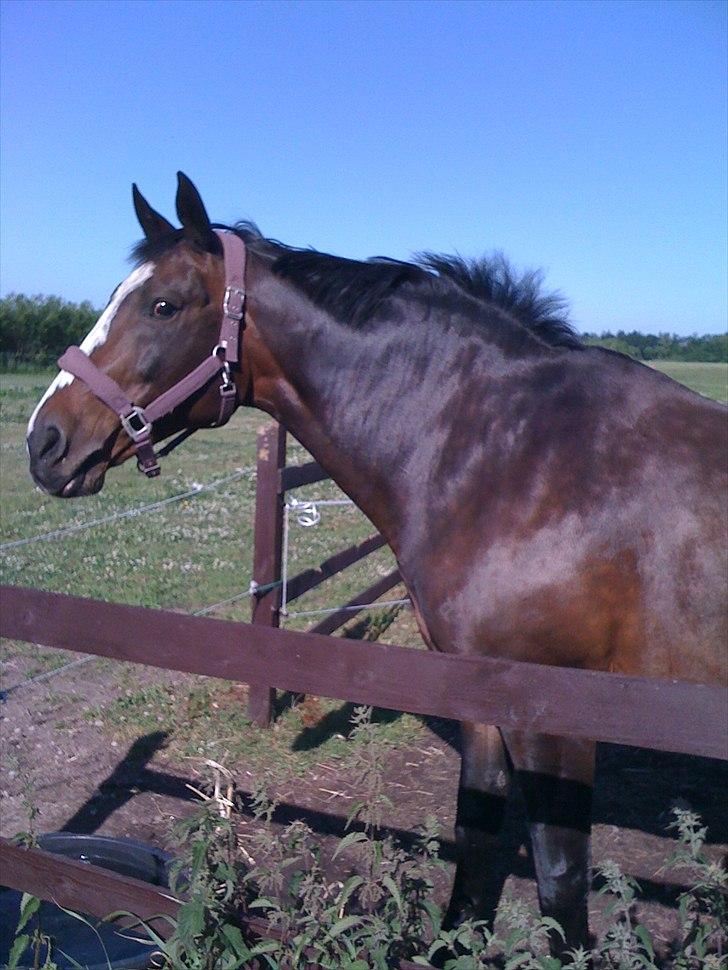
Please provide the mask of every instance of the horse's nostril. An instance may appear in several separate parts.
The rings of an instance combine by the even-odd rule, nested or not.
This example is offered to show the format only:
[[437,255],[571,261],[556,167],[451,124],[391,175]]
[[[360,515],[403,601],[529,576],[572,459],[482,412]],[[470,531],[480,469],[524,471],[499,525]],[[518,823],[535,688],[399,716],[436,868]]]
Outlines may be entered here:
[[51,467],[65,456],[68,444],[67,437],[61,428],[53,424],[49,424],[38,428],[32,432],[28,440],[29,453],[34,460],[41,463],[47,467]]
[[39,448],[38,454],[40,458],[46,458],[59,442],[61,438],[61,432],[56,426],[52,425],[46,429],[45,437],[42,441]]

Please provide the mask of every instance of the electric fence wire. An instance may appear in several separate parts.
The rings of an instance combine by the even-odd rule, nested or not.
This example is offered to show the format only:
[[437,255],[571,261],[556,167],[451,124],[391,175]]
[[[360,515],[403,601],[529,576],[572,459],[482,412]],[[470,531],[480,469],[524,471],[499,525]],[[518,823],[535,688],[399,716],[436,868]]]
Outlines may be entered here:
[[[341,506],[354,504],[350,499],[299,501],[294,499],[284,505],[284,516],[281,583],[282,587],[281,618],[308,617],[344,611],[360,611],[373,608],[383,608],[411,603],[409,598],[381,601],[367,604],[351,605],[302,611],[287,611],[287,600],[290,512],[296,514],[299,524],[310,528],[320,522],[319,506]],[[0,545],[0,551],[6,548],[54,538],[119,519],[139,515],[205,492],[229,483],[255,470],[251,468],[239,469],[225,477],[203,485],[196,484],[192,489],[160,501],[45,534]],[[52,670],[44,672],[0,692],[0,703],[17,690],[29,687],[100,658],[94,654],[70,662]],[[189,615],[196,616],[208,615],[221,607],[233,604],[251,595],[251,590],[247,589],[232,596],[194,611]]]
[[354,506],[352,499],[323,499],[299,500],[291,497],[284,505],[283,519],[281,582],[281,600],[279,615],[283,624],[289,619],[296,617],[310,617],[346,611],[357,612],[369,609],[385,608],[397,605],[406,605],[411,603],[410,597],[397,599],[360,604],[349,604],[341,606],[300,611],[289,611],[287,594],[288,588],[288,564],[290,544],[290,516],[294,516],[299,525],[305,528],[317,527],[321,520],[320,507]]
[[56,530],[25,538],[8,541],[0,544],[0,552],[34,543],[63,537],[88,529],[126,518],[133,517],[160,509],[171,504],[205,493],[237,480],[255,471],[255,466],[245,468],[239,468],[229,475],[215,481],[201,484],[195,483],[189,490],[146,505],[120,511],[93,520],[64,527]]
[[[118,512],[102,517],[31,537],[7,542],[0,544],[0,551],[39,542],[58,538],[104,524],[158,510],[169,505],[210,491],[238,480],[242,477],[255,471],[255,466],[244,468],[238,468],[233,473],[208,483],[195,483],[192,488],[162,500]],[[0,701],[4,701],[12,693],[21,688],[33,686],[50,678],[99,658],[93,654],[70,662],[52,670],[44,672],[0,692]],[[222,606],[236,601],[248,595],[247,591],[193,612],[194,616],[207,614]]]

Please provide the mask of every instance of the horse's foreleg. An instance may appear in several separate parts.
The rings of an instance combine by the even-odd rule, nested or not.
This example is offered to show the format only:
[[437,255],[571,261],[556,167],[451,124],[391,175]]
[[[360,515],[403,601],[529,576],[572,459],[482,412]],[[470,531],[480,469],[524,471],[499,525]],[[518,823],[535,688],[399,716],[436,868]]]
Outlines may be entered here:
[[566,942],[554,944],[556,953],[581,945],[589,946],[587,901],[590,885],[590,845],[592,794],[595,756],[595,742],[509,732],[505,740],[526,801],[541,910],[543,915],[552,917],[560,923],[566,934]]
[[486,877],[492,866],[504,814],[510,781],[510,769],[500,732],[497,728],[484,725],[462,723],[461,769],[455,830],[457,866],[451,899],[446,918],[446,925],[453,925],[468,917],[492,919],[503,882],[494,888]]

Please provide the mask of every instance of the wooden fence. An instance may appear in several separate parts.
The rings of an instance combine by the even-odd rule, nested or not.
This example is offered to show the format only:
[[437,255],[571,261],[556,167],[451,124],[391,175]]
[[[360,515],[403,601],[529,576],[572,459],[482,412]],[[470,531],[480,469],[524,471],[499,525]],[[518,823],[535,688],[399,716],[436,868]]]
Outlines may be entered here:
[[[329,637],[331,617],[314,632],[300,633],[277,628],[278,585],[258,595],[252,624],[103,602],[25,588],[0,587],[0,635],[52,647],[247,683],[256,700],[259,719],[269,718],[272,687],[426,715],[498,725],[507,728],[594,739],[728,760],[728,694],[718,687],[522,663],[498,659],[448,656],[395,646]],[[1,840],[0,853],[4,884],[94,915],[125,908],[142,916],[176,912],[178,902],[163,892],[138,881],[36,850],[21,849]],[[286,490],[324,477],[318,465],[285,468],[282,432],[274,430],[261,437],[268,478],[261,491],[267,503],[275,495],[275,509],[282,511],[282,497]],[[276,582],[280,569],[280,512],[256,525],[256,579],[262,585]],[[328,570],[326,565],[295,578],[298,589],[312,588]],[[332,557],[334,564],[356,561],[366,542]],[[267,936],[264,921],[249,924],[253,930]],[[377,593],[368,589],[362,603]]]
[[[252,596],[251,618],[254,625],[277,629],[280,621],[284,510],[286,492],[330,478],[317,462],[291,466],[286,465],[286,431],[282,425],[272,423],[259,431],[257,443],[257,471],[253,563],[253,579],[259,591]],[[308,569],[287,579],[287,602],[291,602],[385,545],[382,535],[374,534],[365,540],[333,554],[315,569]],[[401,581],[399,571],[395,569],[352,598],[338,610],[328,615],[312,627],[309,632],[331,634],[358,613],[357,607],[374,601]],[[249,691],[248,714],[260,726],[269,725],[272,716],[274,693],[272,685],[250,685]]]

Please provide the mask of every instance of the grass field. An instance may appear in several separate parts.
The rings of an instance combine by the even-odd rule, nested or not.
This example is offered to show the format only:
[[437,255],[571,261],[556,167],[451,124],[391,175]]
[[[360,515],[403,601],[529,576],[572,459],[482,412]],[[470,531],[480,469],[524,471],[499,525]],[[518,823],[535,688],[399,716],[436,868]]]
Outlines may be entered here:
[[[240,410],[226,428],[198,433],[164,462],[163,475],[151,481],[138,474],[132,461],[110,473],[101,494],[80,500],[59,501],[34,488],[28,476],[24,438],[28,415],[49,381],[46,375],[6,375],[2,378],[0,419],[2,431],[0,477],[2,496],[2,543],[88,522],[122,510],[162,500],[242,470],[238,480],[153,512],[89,528],[69,536],[4,550],[2,571],[6,582],[130,603],[193,611],[247,589],[251,578],[252,540],[257,429],[271,420],[258,411]],[[372,525],[355,508],[322,508],[322,524],[307,530],[291,522],[291,571],[316,564],[340,547],[374,532]],[[343,575],[333,606],[338,604],[393,567],[392,555],[384,550]],[[296,492],[300,499],[342,497],[331,483],[322,483]],[[300,599],[299,609],[317,608],[330,593],[323,589]],[[247,619],[249,604],[245,599],[216,615]],[[289,461],[307,460],[304,451],[294,441],[289,450]]]
[[728,402],[728,364],[669,361],[658,361],[651,363],[654,367],[680,383],[684,384],[703,395],[724,402]]
[[[251,576],[257,430],[271,420],[263,413],[242,408],[224,429],[199,432],[165,461],[161,477],[150,480],[138,474],[133,461],[111,472],[100,495],[78,500],[58,501],[34,487],[28,475],[25,435],[28,418],[53,374],[5,374],[0,381],[0,491],[2,495],[2,543],[66,528],[170,497],[242,470],[240,477],[226,485],[146,513],[88,528],[63,537],[2,550],[2,582],[106,600],[192,612],[248,590]],[[82,677],[114,681],[118,688],[101,707],[82,702],[75,716],[100,722],[119,741],[131,739],[148,726],[170,732],[170,755],[243,758],[250,767],[274,761],[292,771],[302,771],[312,759],[343,755],[350,708],[335,701],[317,701],[317,712],[336,724],[319,751],[300,749],[301,715],[287,709],[272,733],[246,730],[245,699],[228,684],[201,677],[147,683],[137,667],[96,659]],[[375,532],[370,522],[354,507],[322,507],[320,525],[306,529],[291,519],[289,574],[319,563],[336,551]],[[302,610],[337,607],[395,567],[391,551],[383,549],[297,601],[290,608]],[[13,688],[20,669],[25,680],[65,664],[73,655],[5,639],[0,654],[1,688]],[[370,613],[370,623],[358,617],[348,624],[348,635],[372,636],[372,628],[385,628],[398,611],[381,609]],[[418,721],[407,716],[388,719],[385,715],[381,729],[392,741],[411,737],[421,729]],[[295,492],[298,499],[346,497],[331,483],[323,482]],[[249,620],[250,600],[245,594],[238,602],[214,610],[215,617]],[[302,462],[310,458],[294,440],[289,442],[288,463]],[[316,618],[291,618],[285,622],[288,629],[306,629]],[[45,710],[54,706],[44,687],[35,695]],[[387,596],[403,595],[401,587]]]

